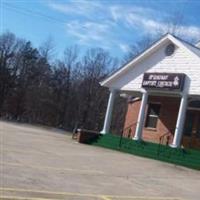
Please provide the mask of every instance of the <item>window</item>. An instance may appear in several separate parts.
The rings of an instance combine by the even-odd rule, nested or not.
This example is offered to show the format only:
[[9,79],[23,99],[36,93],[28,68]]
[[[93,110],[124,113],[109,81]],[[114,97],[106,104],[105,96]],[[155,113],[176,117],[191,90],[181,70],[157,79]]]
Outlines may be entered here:
[[155,128],[157,127],[157,123],[160,112],[160,108],[161,106],[160,104],[156,104],[150,103],[148,109],[147,117],[146,119],[146,123],[145,127],[150,128]]

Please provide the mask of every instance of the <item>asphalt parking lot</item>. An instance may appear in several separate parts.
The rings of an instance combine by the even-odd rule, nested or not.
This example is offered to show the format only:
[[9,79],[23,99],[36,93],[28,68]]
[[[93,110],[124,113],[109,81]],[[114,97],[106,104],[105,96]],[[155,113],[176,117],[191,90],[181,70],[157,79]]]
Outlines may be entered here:
[[72,200],[184,200],[200,200],[200,172],[182,167],[143,158],[98,147],[80,144],[71,139],[71,135],[55,129],[51,129],[19,124],[0,122],[0,199],[25,200],[63,199]]

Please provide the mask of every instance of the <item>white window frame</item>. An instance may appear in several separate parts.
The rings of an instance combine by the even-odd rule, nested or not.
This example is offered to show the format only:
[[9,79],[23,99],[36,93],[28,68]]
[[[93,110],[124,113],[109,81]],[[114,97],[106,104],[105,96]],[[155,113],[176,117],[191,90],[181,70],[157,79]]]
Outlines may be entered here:
[[[148,129],[156,130],[157,128],[158,123],[159,119],[159,116],[161,112],[162,104],[163,103],[157,102],[148,102],[148,106],[147,111],[145,122],[145,128]],[[149,107],[151,104],[156,105],[154,104],[160,105],[160,107],[159,114],[157,115],[151,115],[153,114],[148,115]],[[157,120],[156,127],[153,127],[147,126],[147,121],[149,117],[153,117],[157,118]]]

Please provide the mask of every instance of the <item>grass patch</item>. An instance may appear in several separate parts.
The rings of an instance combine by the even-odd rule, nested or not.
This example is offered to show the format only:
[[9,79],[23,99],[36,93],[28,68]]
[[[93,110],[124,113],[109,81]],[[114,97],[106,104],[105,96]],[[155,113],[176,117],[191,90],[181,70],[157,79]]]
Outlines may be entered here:
[[120,136],[109,134],[105,134],[107,135],[103,135],[99,136],[96,140],[92,140],[90,144],[107,148],[115,150],[140,156],[149,158],[179,165],[194,169],[200,170],[200,151],[196,150],[190,149],[172,148],[168,146],[160,145],[155,143],[140,141],[135,141],[131,139],[126,138],[122,138],[121,143],[120,140]]

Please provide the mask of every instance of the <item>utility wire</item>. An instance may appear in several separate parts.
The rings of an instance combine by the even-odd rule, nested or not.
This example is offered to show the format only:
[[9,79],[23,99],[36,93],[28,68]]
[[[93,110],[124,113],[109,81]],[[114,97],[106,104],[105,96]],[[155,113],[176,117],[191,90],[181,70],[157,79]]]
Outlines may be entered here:
[[31,14],[35,16],[42,17],[44,19],[49,20],[47,21],[52,21],[57,22],[61,24],[66,24],[66,22],[62,20],[49,16],[37,11],[33,11],[29,9],[27,9],[20,7],[11,5],[7,3],[2,3],[5,8],[12,10],[18,13],[23,14],[27,16],[30,16]]

